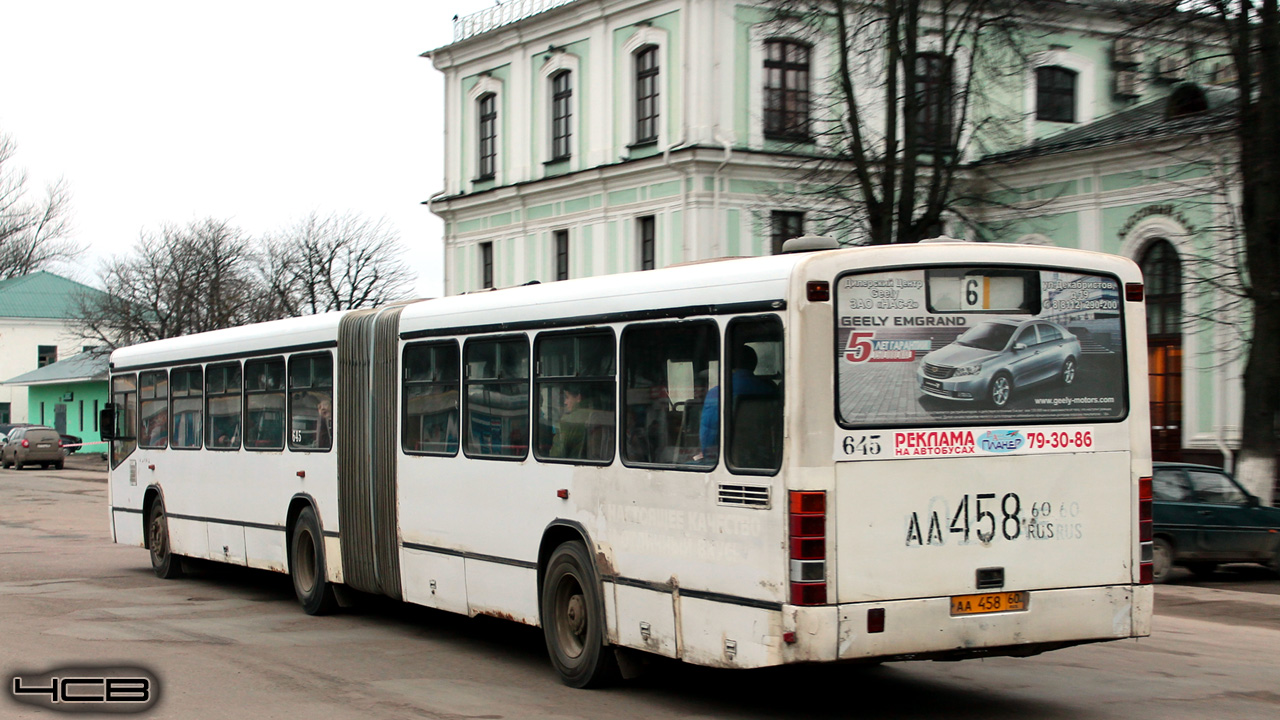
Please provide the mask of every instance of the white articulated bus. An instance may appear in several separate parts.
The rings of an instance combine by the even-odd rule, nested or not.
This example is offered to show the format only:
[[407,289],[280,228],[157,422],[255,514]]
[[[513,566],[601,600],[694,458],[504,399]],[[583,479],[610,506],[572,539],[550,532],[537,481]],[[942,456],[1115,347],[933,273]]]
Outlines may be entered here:
[[307,613],[327,612],[344,586],[457,613],[493,615],[543,627],[553,664],[566,684],[585,687],[609,679],[627,648],[712,666],[746,668],[803,662],[1026,656],[1071,645],[1149,635],[1151,611],[1150,458],[1141,272],[1126,258],[1072,250],[956,241],[732,260],[514,288],[241,327],[122,348],[111,357],[111,523],[115,541],[148,547],[158,575],[179,575],[183,556],[288,572]]

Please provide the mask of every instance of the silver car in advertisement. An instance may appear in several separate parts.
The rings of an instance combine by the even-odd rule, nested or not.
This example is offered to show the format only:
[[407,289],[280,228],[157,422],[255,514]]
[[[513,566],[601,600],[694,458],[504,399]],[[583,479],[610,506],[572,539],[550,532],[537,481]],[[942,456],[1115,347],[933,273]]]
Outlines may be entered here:
[[983,321],[966,331],[950,344],[926,355],[918,368],[917,374],[920,391],[931,396],[956,400],[985,402],[997,408],[1006,406],[1014,391],[1051,380],[1070,386],[1076,377],[1081,350],[1079,339],[1057,323],[1036,319],[1020,321],[1001,318]]

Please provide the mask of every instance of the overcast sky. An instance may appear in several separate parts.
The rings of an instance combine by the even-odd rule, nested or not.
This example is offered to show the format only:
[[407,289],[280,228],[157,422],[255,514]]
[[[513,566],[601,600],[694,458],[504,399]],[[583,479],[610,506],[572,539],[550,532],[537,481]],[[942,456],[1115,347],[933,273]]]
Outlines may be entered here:
[[60,270],[85,282],[95,281],[98,258],[128,251],[142,230],[207,217],[227,218],[252,236],[283,228],[310,212],[357,212],[371,218],[385,217],[399,232],[424,296],[442,292],[441,223],[421,203],[442,187],[442,77],[420,53],[451,42],[452,17],[493,6],[493,0],[218,0],[0,0],[0,129],[19,146],[15,163],[28,169],[35,191],[61,176],[70,184],[76,240],[90,250],[86,262]]

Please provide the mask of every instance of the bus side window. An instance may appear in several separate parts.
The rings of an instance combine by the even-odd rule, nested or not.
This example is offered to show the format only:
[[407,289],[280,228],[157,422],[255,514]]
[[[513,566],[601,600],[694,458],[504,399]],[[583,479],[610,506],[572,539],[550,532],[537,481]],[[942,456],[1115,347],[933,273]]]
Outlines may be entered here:
[[285,412],[285,364],[282,358],[266,360],[250,360],[245,362],[245,448],[251,450],[282,450],[284,446]]
[[288,365],[289,417],[289,449],[303,451],[329,451],[333,442],[333,363],[331,354],[325,353],[289,357]]
[[402,448],[407,454],[419,454],[456,455],[459,444],[459,411],[460,405],[458,344],[453,341],[442,343],[413,343],[405,347],[403,359],[403,383]]
[[130,454],[134,451],[137,445],[138,419],[138,380],[136,375],[131,374],[112,377],[112,402],[117,409],[116,426],[117,438],[111,442],[111,452],[112,466],[116,467]]
[[464,412],[465,453],[470,457],[520,459],[527,455],[529,442],[529,346],[527,336],[521,335],[516,337],[488,338],[468,341],[464,347],[464,362],[466,369],[466,406]]
[[202,446],[203,430],[203,370],[199,366],[172,370],[170,378],[171,408],[170,415],[171,426],[169,434],[171,447],[177,449],[198,449]]
[[168,376],[165,370],[140,373],[140,385],[141,431],[139,437],[140,447],[152,449],[162,449],[167,446],[168,428]]
[[239,362],[210,365],[206,368],[206,418],[205,425],[207,432],[206,447],[210,449],[238,449],[240,445],[241,419],[241,397],[242,371]]
[[713,321],[690,322],[631,325],[624,331],[622,343],[623,375],[623,460],[628,463],[672,466],[676,469],[708,470],[716,464],[718,448],[714,441],[708,446],[702,441],[709,431],[718,434],[719,421],[714,412],[708,413],[703,404],[719,384],[719,330]]
[[535,409],[536,427],[535,456],[542,460],[608,464],[614,457],[616,410],[616,355],[614,335],[609,331],[540,334],[535,347],[536,361]]
[[781,322],[775,315],[756,318],[742,318],[731,321],[727,330],[726,349],[729,365],[726,381],[730,400],[724,414],[728,463],[731,471],[760,472],[775,472],[780,468],[782,449],[783,411],[783,331]]

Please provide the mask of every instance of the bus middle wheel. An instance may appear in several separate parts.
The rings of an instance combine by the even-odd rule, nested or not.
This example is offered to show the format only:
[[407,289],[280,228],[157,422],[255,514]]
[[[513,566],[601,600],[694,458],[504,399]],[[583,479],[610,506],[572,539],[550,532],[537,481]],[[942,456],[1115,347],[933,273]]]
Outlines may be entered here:
[[554,550],[548,563],[542,591],[541,619],[551,661],[565,684],[575,688],[598,687],[616,679],[618,673],[616,657],[605,641],[605,623],[600,586],[588,551],[581,542],[572,541],[561,544]]
[[306,613],[312,615],[322,615],[331,613],[338,607],[333,585],[327,580],[323,537],[313,508],[309,506],[302,510],[295,522],[292,534],[290,558],[290,574],[297,598]]

